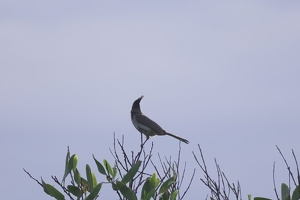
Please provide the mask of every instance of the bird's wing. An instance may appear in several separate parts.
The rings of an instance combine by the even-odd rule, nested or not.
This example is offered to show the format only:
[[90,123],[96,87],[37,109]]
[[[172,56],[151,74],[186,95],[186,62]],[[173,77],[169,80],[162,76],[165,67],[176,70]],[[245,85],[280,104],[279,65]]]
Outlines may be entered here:
[[135,119],[136,119],[136,121],[144,126],[148,127],[148,128],[153,130],[154,131],[156,135],[165,135],[165,131],[155,122],[146,116],[142,114],[141,115],[137,115]]

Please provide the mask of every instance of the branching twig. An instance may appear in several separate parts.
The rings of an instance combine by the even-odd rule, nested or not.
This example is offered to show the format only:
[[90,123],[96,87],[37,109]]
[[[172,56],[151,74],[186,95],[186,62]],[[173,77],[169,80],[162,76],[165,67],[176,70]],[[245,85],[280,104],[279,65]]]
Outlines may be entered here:
[[68,189],[62,185],[59,181],[56,176],[51,176],[55,183],[56,183],[63,189],[64,193],[68,195],[69,196],[71,200],[75,200],[74,199],[71,195]]
[[219,200],[221,199],[228,200],[231,192],[235,195],[236,200],[242,199],[241,196],[241,187],[238,181],[236,186],[233,182],[233,184],[231,184],[225,175],[225,173],[221,171],[221,169],[216,159],[214,159],[217,172],[217,181],[216,181],[212,178],[208,172],[203,154],[200,145],[198,145],[199,153],[200,151],[201,163],[195,153],[193,152],[194,157],[198,165],[204,174],[204,179],[199,179],[210,189],[212,197],[215,199]]
[[182,196],[180,199],[183,199],[187,192],[189,190],[193,180],[194,178],[194,174],[195,176],[196,169],[194,169],[193,172],[192,176],[187,187]]
[[[277,145],[276,146],[276,147],[284,161],[288,170],[289,174],[289,180],[291,178],[293,181],[295,185],[297,185],[292,172],[290,167],[287,162],[283,154]],[[290,188],[290,184],[289,182],[289,186]]]
[[[289,190],[291,186],[291,179],[296,188],[300,186],[300,180],[299,167],[297,159],[293,149],[292,148],[292,153],[296,166],[297,178],[297,182],[291,170],[291,168],[288,163],[280,149],[276,144],[276,147],[285,163],[286,166],[288,171],[289,185]],[[276,195],[277,199],[279,200],[279,198],[276,190],[275,183],[275,167],[275,163],[274,161],[273,168],[273,178],[274,188]]]

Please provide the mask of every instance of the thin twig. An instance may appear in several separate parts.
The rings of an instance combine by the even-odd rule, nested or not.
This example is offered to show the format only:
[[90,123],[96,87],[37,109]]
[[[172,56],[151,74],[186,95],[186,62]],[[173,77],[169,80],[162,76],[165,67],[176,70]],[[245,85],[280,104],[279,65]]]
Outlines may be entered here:
[[194,152],[193,153],[195,159],[198,165],[203,172],[204,174],[204,179],[202,178],[199,179],[203,182],[204,186],[205,185],[209,188],[211,193],[211,197],[214,199],[220,200],[221,199],[228,200],[231,192],[233,192],[237,200],[240,198],[240,200],[241,200],[241,189],[240,184],[238,181],[236,186],[233,182],[233,184],[230,184],[230,183],[225,175],[225,173],[221,171],[221,169],[216,159],[214,159],[217,172],[217,180],[212,179],[212,178],[208,172],[208,171],[202,151],[200,146],[198,143],[198,148],[200,153],[201,161],[200,163],[200,161]]
[[[284,161],[288,170],[289,174],[289,180],[291,177],[293,181],[296,186],[296,181],[295,180],[292,172],[291,171],[290,167],[287,162],[283,154],[277,145],[276,146],[276,147]],[[289,185],[290,187],[290,182]]]
[[43,187],[42,183],[41,183],[36,179],[27,171],[23,168],[23,169],[28,176],[32,179],[36,181],[41,187]]
[[277,200],[280,200],[276,187],[275,178],[275,161],[273,164],[273,183],[274,189],[276,196]]
[[131,167],[132,165],[132,164],[129,159],[124,148],[124,138],[122,138],[122,143],[117,139],[118,144],[121,149],[123,156],[124,162],[125,168],[126,166],[126,171],[130,170],[129,169],[128,163]]
[[195,168],[193,171],[193,172],[192,176],[189,182],[188,186],[184,192],[180,199],[183,199],[187,192],[190,188],[192,181],[193,181],[196,170]]
[[[299,167],[298,162],[293,149],[292,150],[292,154],[294,158],[296,165],[297,170],[297,174],[298,186],[300,186],[300,178]],[[296,186],[297,188],[297,185]]]
[[71,195],[68,189],[63,186],[59,181],[56,176],[51,176],[55,183],[56,183],[63,189],[64,193],[68,195],[71,200],[75,200],[74,199]]

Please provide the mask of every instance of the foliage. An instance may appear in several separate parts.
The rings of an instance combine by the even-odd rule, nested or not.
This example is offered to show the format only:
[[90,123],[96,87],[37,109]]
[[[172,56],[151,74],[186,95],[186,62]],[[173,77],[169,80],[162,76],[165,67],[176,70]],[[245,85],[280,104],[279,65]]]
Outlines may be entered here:
[[[198,165],[204,174],[204,178],[199,179],[208,187],[211,193],[210,198],[212,200],[229,200],[230,194],[233,194],[236,200],[242,200],[241,191],[241,187],[239,181],[235,184],[230,182],[227,178],[225,174],[221,169],[215,158],[215,164],[217,171],[217,179],[215,180],[208,171],[203,154],[202,150],[198,144],[198,147],[201,159],[198,158],[195,152],[193,152],[194,157]],[[290,181],[288,185],[284,183],[281,184],[281,200],[300,200],[300,181],[299,166],[294,152],[292,149],[292,153],[296,166],[297,180],[291,170],[291,168],[288,164],[280,149],[276,146],[285,163],[289,173],[289,179]],[[275,180],[275,162],[273,168],[273,176],[274,190],[276,194],[277,200],[280,200],[276,187]],[[254,200],[271,200],[270,198],[262,197],[254,197]],[[291,181],[295,188],[291,194]],[[251,200],[251,195],[248,195],[248,200]]]
[[[288,171],[289,176],[288,177],[290,181],[288,184],[284,183],[281,184],[281,199],[279,196],[278,192],[276,188],[275,177],[275,163],[274,161],[273,168],[273,179],[274,189],[277,199],[278,200],[299,200],[300,198],[300,178],[299,167],[297,159],[295,154],[293,150],[292,149],[292,153],[296,167],[297,180],[295,177],[292,171],[291,172],[291,168],[287,161],[285,157],[278,146],[276,146],[276,147],[285,163]],[[271,199],[263,197],[255,197],[254,200],[271,200]],[[292,197],[291,194],[291,184],[294,185],[295,188],[292,193]]]
[[[70,155],[69,147],[66,156],[64,174],[60,182],[56,176],[52,176],[53,181],[61,188],[59,189],[47,183],[42,179],[40,181],[31,176],[31,174],[24,169],[25,172],[43,188],[44,192],[58,200],[64,200],[68,198],[72,200],[93,200],[98,198],[103,185],[110,185],[112,189],[121,200],[170,200],[183,199],[190,187],[195,174],[195,168],[186,189],[182,191],[181,186],[184,179],[186,168],[186,162],[182,171],[180,170],[181,156],[181,146],[179,145],[178,155],[177,160],[173,161],[169,158],[162,159],[158,153],[159,165],[153,162],[152,155],[154,145],[152,142],[150,148],[146,151],[145,144],[147,140],[143,142],[141,134],[141,146],[137,153],[131,152],[131,154],[127,153],[124,143],[124,136],[121,141],[114,137],[113,147],[110,151],[115,161],[114,164],[109,163],[105,158],[101,163],[93,154],[93,158],[99,174],[103,177],[103,181],[98,182],[95,174],[92,170],[90,166],[86,164],[84,178],[77,167],[78,162],[78,158],[77,154]],[[236,184],[229,181],[225,174],[221,169],[216,159],[214,159],[218,177],[214,179],[207,168],[202,150],[198,144],[198,148],[200,156],[193,152],[194,158],[197,164],[204,175],[204,178],[199,178],[202,182],[210,191],[209,200],[229,200],[231,195],[237,200],[242,200],[241,187],[238,180]],[[289,184],[282,183],[279,196],[276,186],[275,179],[275,162],[273,165],[273,179],[274,189],[277,200],[300,200],[300,176],[298,163],[293,149],[292,152],[296,166],[296,176],[295,176],[280,149],[276,146],[287,167],[288,172]],[[262,197],[254,197],[253,200],[271,200],[270,198]],[[149,165],[152,166],[152,172],[149,174]],[[248,200],[252,199],[251,195],[248,195]]]
[[[183,180],[178,178],[181,174],[179,169],[180,157],[180,151],[181,147],[179,145],[178,160],[176,161],[166,160],[162,161],[159,154],[161,170],[159,170],[152,160],[153,143],[147,153],[143,142],[140,149],[135,156],[133,151],[131,156],[129,156],[124,147],[124,137],[121,141],[114,139],[114,147],[111,152],[115,160],[114,164],[109,163],[105,158],[101,163],[93,154],[93,159],[97,167],[98,173],[104,177],[102,182],[98,182],[95,173],[92,171],[90,166],[86,164],[84,178],[77,167],[78,159],[78,155],[76,154],[71,155],[68,147],[68,149],[66,157],[64,174],[60,182],[56,176],[51,177],[60,188],[60,190],[53,186],[47,183],[46,184],[42,178],[40,181],[31,176],[31,174],[24,169],[25,172],[43,188],[45,193],[53,197],[58,200],[64,200],[68,198],[72,200],[93,200],[98,198],[103,185],[106,184],[111,185],[112,190],[116,193],[121,200],[137,200],[139,195],[141,200],[151,200],[149,199],[169,200],[182,199],[188,190],[194,176],[195,170],[190,180],[188,187],[184,190],[182,196],[180,192],[180,187]],[[146,171],[150,162],[156,171],[153,173],[147,173]],[[119,148],[123,156],[121,160],[120,154],[117,149]],[[181,176],[185,174],[185,166]]]

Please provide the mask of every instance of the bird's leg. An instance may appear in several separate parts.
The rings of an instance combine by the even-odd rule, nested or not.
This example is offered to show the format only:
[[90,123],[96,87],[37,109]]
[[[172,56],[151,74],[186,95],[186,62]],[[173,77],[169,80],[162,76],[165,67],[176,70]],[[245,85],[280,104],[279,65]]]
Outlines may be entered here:
[[141,136],[141,144],[143,144],[143,136],[142,132],[140,132]]
[[144,144],[148,141],[149,137],[150,136],[146,136],[146,139],[143,143],[143,134],[141,132],[141,148],[143,148]]
[[149,137],[147,137],[145,141],[144,142],[143,144],[142,142],[142,148],[147,141],[148,141]]

